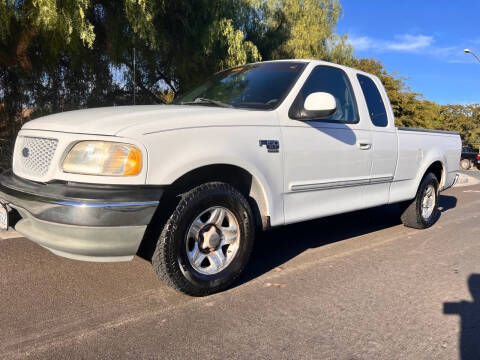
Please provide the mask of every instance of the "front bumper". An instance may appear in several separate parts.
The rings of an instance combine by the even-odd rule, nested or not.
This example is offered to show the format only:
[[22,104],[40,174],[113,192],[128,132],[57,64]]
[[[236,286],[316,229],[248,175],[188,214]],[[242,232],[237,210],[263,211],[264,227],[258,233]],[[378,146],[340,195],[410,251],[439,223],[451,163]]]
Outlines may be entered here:
[[5,173],[0,176],[0,201],[6,204],[8,208],[16,210],[21,217],[13,226],[20,234],[53,252],[64,257],[90,261],[129,261],[137,252],[147,227],[150,222],[164,192],[163,187],[140,186],[111,186],[74,183],[53,183],[45,184],[28,181],[9,173]]

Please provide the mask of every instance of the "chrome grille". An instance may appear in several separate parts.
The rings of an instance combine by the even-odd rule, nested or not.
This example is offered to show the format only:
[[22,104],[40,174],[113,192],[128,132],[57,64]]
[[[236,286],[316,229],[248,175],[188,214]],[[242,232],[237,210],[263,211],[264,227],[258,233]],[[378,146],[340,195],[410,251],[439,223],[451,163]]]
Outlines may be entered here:
[[21,137],[19,147],[18,145],[17,150],[16,156],[22,172],[34,176],[43,176],[47,173],[58,143],[57,139],[42,138],[36,137]]

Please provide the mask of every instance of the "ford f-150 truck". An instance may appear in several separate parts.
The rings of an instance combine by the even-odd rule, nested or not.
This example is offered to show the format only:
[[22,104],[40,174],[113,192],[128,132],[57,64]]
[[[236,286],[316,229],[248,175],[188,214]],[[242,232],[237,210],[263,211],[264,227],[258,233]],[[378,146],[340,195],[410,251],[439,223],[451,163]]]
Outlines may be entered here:
[[60,256],[89,261],[122,261],[130,259],[153,240],[152,264],[159,277],[174,288],[192,295],[204,295],[225,289],[239,276],[249,259],[256,230],[397,202],[402,203],[401,219],[406,226],[422,229],[430,226],[437,220],[439,192],[452,186],[456,180],[462,141],[457,133],[395,127],[393,113],[386,93],[379,79],[367,73],[327,62],[308,60],[286,60],[249,64],[222,71],[168,105],[111,107],[67,112],[48,116],[26,123],[18,134],[14,150],[12,171],[0,176],[0,222],[4,228],[12,226],[24,236]]

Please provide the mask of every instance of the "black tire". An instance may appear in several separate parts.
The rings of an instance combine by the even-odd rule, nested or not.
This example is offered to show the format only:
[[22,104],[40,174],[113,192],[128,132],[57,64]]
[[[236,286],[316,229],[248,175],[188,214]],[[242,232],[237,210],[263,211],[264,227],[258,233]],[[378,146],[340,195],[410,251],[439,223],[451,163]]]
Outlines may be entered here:
[[[439,216],[438,204],[439,200],[439,184],[436,176],[432,173],[427,173],[422,180],[418,189],[416,196],[412,201],[405,203],[405,209],[401,216],[401,221],[405,226],[418,229],[423,229],[428,228],[435,223]],[[422,215],[422,203],[425,191],[430,184],[435,188],[435,199],[434,208],[432,214],[426,220]]]
[[471,165],[472,165],[470,160],[468,159],[462,159],[460,162],[460,166],[463,170],[467,170],[470,169]]
[[[248,261],[252,250],[254,239],[254,227],[252,211],[245,197],[233,187],[225,183],[217,182],[210,182],[199,186],[182,195],[182,198],[166,223],[159,237],[152,259],[152,264],[158,276],[168,285],[177,290],[193,296],[203,296],[224,290],[234,282],[242,272]],[[188,259],[186,247],[186,234],[195,218],[205,210],[213,206],[221,206],[231,211],[238,222],[240,233],[238,250],[227,267],[215,274],[211,275],[203,274],[195,270]]]

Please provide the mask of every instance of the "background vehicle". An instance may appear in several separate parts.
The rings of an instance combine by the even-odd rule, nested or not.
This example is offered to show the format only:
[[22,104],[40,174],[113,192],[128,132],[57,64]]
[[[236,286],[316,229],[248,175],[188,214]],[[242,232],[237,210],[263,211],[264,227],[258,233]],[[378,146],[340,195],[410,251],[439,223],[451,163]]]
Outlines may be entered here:
[[462,149],[461,155],[460,166],[462,169],[467,170],[469,169],[476,164],[479,153],[473,150],[474,149],[470,146],[463,146]]
[[248,260],[252,248],[255,230],[396,202],[403,203],[402,221],[407,226],[421,229],[431,226],[438,217],[438,193],[456,183],[462,141],[457,133],[422,129],[396,128],[388,97],[379,79],[361,71],[320,61],[290,60],[250,64],[223,71],[168,106],[137,106],[91,109],[53,115],[26,123],[18,135],[13,161],[13,174],[5,174],[0,180],[0,197],[9,209],[17,210],[21,219],[13,225],[23,235],[59,255],[88,261],[120,261],[129,259],[153,240],[154,248],[152,263],[158,275],[171,286],[192,295],[203,295],[225,289],[238,277]]

